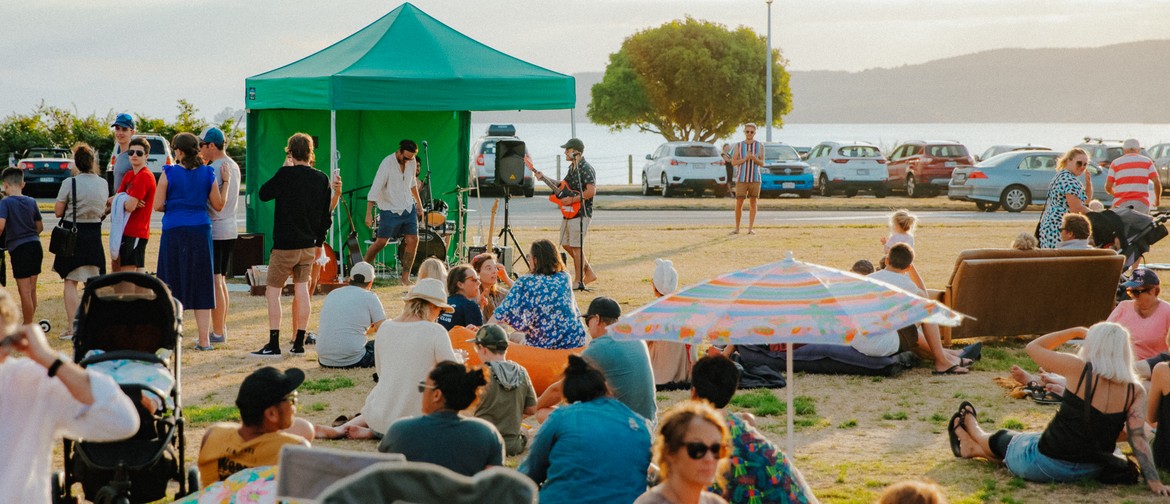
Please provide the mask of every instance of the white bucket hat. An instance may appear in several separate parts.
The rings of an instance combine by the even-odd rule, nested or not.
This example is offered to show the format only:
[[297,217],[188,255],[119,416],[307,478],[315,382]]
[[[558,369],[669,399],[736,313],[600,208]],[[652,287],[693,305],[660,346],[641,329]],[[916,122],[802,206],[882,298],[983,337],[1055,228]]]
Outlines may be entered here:
[[450,313],[455,309],[446,302],[448,295],[445,286],[439,280],[432,278],[426,278],[418,281],[410,290],[404,298],[405,300],[422,299],[440,308],[444,311]]

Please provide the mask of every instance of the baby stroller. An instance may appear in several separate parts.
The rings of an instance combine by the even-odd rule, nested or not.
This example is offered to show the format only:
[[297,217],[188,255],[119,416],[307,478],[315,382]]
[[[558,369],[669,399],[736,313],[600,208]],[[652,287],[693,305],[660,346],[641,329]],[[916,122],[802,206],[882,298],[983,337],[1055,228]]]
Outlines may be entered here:
[[74,343],[74,360],[83,367],[96,369],[111,375],[136,406],[141,426],[137,434],[127,440],[105,443],[64,440],[64,473],[55,473],[52,478],[53,502],[77,502],[72,492],[73,483],[80,482],[87,498],[98,503],[135,503],[155,501],[164,498],[170,481],[179,482],[178,497],[199,489],[198,468],[187,468],[184,459],[185,446],[184,425],[180,397],[180,367],[181,305],[173,299],[164,283],[153,276],[131,272],[119,272],[92,279],[86,285],[75,320]]
[[1157,213],[1152,216],[1126,208],[1118,208],[1097,212],[1091,212],[1087,214],[1091,224],[1093,242],[1103,248],[1112,248],[1125,258],[1122,277],[1120,281],[1117,295],[1118,302],[1129,298],[1120,284],[1129,281],[1129,271],[1143,259],[1144,254],[1150,250],[1151,246],[1170,234],[1165,225],[1166,221],[1170,220],[1170,213]]

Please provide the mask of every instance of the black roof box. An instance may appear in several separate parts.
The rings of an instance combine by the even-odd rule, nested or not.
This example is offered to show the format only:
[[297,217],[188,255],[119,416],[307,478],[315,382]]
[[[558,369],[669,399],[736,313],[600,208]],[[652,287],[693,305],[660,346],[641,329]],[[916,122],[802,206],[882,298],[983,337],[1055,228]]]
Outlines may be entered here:
[[516,129],[514,125],[510,124],[490,124],[487,129],[487,136],[516,136]]

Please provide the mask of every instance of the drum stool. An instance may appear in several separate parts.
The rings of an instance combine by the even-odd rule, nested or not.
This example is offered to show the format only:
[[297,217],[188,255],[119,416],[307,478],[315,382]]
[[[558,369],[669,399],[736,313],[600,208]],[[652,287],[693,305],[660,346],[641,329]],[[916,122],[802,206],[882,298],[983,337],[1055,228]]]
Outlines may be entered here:
[[[401,237],[387,240],[386,246],[376,255],[374,266],[376,275],[385,278],[398,278],[399,265],[397,263],[397,251],[402,241]],[[366,244],[367,250],[376,241],[371,239],[364,242]]]

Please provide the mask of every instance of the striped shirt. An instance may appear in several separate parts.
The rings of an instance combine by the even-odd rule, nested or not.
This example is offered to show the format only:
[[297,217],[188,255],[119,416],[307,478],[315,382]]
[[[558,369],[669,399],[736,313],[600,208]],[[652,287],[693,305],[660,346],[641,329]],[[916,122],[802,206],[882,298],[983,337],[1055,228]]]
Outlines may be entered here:
[[1139,154],[1126,154],[1114,160],[1110,165],[1108,179],[1112,184],[1114,199],[1112,207],[1122,207],[1127,202],[1138,204],[1142,207],[1148,208],[1150,204],[1149,190],[1148,185],[1149,181],[1158,176],[1152,160]]
[[746,162],[736,167],[735,181],[748,183],[761,181],[760,167],[755,161],[750,158],[763,152],[763,146],[761,142],[757,141],[750,142],[745,141],[736,144],[735,151],[740,158],[749,158]]

